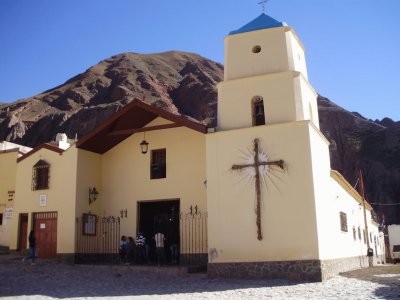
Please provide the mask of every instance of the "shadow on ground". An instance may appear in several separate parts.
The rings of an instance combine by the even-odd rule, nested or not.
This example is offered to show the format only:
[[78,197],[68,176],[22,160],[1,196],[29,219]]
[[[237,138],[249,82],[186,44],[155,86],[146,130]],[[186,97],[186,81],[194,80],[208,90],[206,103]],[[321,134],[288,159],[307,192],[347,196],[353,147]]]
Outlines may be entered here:
[[400,264],[394,265],[380,265],[370,268],[355,270],[350,272],[342,273],[341,275],[348,278],[354,278],[362,280],[377,283],[385,286],[379,288],[375,291],[375,295],[381,299],[385,299],[385,295],[397,293],[398,297],[390,299],[400,299]]
[[59,263],[52,261],[43,261],[39,260],[35,266],[22,262],[20,258],[7,258],[3,256],[0,260],[0,278],[8,278],[0,281],[0,297],[9,297],[37,295],[58,298],[89,297],[134,296],[170,295],[175,294],[213,292],[261,287],[292,286],[300,283],[284,280],[238,280],[232,279],[228,280],[214,279],[207,278],[206,274],[173,274],[168,267],[155,268],[141,268],[136,266],[72,265]]

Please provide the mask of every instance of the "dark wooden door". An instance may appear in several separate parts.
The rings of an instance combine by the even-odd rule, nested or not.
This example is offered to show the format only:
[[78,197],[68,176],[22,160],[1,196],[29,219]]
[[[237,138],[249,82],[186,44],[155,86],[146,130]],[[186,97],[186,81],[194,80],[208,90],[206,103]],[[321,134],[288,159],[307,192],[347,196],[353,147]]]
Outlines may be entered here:
[[20,214],[19,219],[19,230],[18,249],[20,251],[24,251],[28,247],[27,243],[28,227],[28,214]]
[[38,253],[38,258],[55,258],[57,253],[57,212],[48,212],[44,213],[34,213],[34,228],[36,236],[36,246]]

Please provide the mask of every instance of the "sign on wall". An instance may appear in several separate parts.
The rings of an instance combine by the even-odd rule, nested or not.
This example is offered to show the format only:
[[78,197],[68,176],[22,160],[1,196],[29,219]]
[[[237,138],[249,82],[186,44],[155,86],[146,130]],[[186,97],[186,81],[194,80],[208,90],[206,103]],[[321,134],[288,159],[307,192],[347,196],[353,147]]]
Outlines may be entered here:
[[10,208],[5,208],[4,211],[4,218],[9,219],[11,219],[13,216],[13,209],[12,207]]
[[43,207],[47,205],[47,195],[40,195],[39,198],[39,206]]

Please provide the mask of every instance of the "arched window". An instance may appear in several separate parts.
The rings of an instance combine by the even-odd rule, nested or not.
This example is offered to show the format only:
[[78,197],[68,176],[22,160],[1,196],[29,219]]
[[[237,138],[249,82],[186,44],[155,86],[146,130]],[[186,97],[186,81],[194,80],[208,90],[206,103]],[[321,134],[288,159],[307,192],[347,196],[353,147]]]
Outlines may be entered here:
[[252,113],[253,117],[252,124],[254,126],[265,125],[265,116],[264,109],[263,98],[259,96],[255,96],[252,100]]
[[49,170],[50,166],[47,162],[43,160],[39,160],[33,167],[32,180],[32,190],[37,190],[48,189],[49,187]]

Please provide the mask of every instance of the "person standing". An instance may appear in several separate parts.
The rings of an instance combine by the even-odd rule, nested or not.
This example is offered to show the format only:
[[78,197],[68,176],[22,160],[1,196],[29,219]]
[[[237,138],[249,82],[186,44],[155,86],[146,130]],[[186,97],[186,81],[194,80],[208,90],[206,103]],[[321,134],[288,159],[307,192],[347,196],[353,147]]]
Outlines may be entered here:
[[120,261],[123,263],[127,262],[126,261],[127,255],[127,242],[126,237],[124,234],[121,238],[119,248]]
[[367,255],[368,259],[369,267],[373,267],[373,254],[374,256],[373,250],[370,246],[367,250]]
[[138,259],[139,263],[145,263],[147,264],[146,245],[146,240],[142,233],[140,231],[137,236],[135,241],[137,248]]
[[32,259],[31,265],[35,265],[36,253],[36,239],[34,230],[31,230],[29,236],[28,241],[29,239],[29,255],[23,258],[23,262],[24,261],[28,259]]
[[156,233],[154,237],[156,246],[157,262],[157,263],[159,266],[164,263],[165,259],[164,258],[164,247],[165,237],[163,233],[159,232],[157,233]]
[[134,241],[132,237],[130,236],[128,237],[127,250],[127,262],[130,264],[134,264],[135,262],[136,246]]

